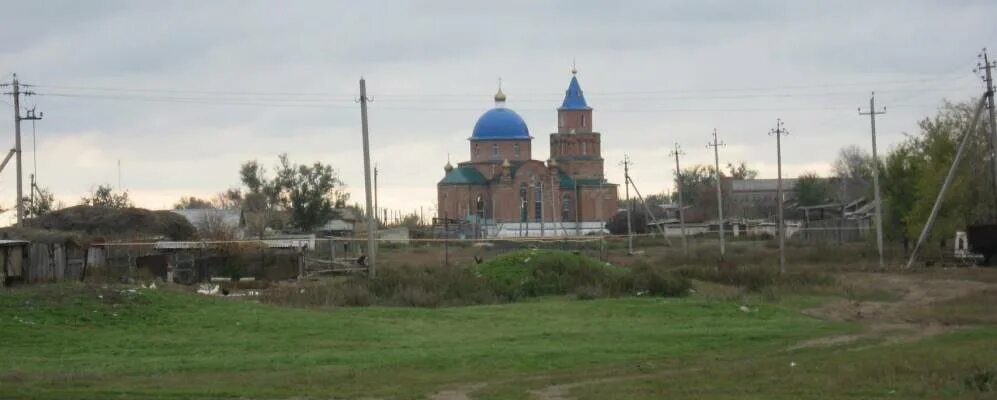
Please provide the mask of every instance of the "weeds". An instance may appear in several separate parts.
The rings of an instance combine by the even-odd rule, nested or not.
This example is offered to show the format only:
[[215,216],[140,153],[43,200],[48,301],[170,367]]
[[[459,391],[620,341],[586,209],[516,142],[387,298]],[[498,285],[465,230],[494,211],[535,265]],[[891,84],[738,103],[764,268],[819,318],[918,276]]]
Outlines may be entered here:
[[692,286],[688,279],[673,272],[644,265],[631,269],[616,267],[583,255],[557,250],[527,250],[508,253],[473,267],[453,266],[385,266],[372,278],[356,276],[297,285],[281,285],[262,291],[261,302],[301,306],[361,306],[374,305],[424,307],[454,306],[510,302],[539,296],[572,294],[580,300],[641,294],[657,296],[684,296]]

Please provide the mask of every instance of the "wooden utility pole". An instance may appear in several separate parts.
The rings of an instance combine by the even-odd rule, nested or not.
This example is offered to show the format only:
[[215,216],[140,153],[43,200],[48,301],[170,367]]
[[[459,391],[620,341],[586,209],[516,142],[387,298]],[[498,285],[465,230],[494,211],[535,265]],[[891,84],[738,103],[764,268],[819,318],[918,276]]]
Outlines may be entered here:
[[41,112],[36,116],[33,109],[28,112],[26,116],[22,117],[20,111],[20,95],[28,96],[36,93],[29,91],[21,91],[22,84],[17,80],[16,74],[14,74],[11,83],[1,85],[11,87],[12,91],[4,94],[13,95],[13,100],[15,127],[15,146],[14,150],[15,154],[16,170],[16,225],[21,228],[24,215],[23,186],[21,141],[20,124],[22,120],[37,120],[42,118]]
[[369,275],[372,277],[376,276],[376,241],[375,237],[376,233],[375,216],[376,211],[373,206],[371,176],[371,167],[369,145],[368,120],[367,113],[367,104],[369,100],[366,93],[366,87],[364,77],[359,80],[360,92],[361,117],[362,129],[363,153],[364,165],[365,187],[366,213],[367,225],[367,258]]
[[785,273],[785,226],[783,212],[783,203],[784,199],[783,192],[781,164],[781,137],[789,134],[783,127],[782,119],[777,119],[776,128],[770,131],[768,135],[775,135],[777,144],[777,196],[776,200],[777,204],[777,230],[779,249],[779,261],[780,273]]
[[[625,183],[625,190],[627,209],[627,223],[628,245],[628,254],[633,254],[633,241],[632,218],[632,213],[633,209],[629,195],[629,185]],[[625,182],[630,182],[629,171],[630,160],[629,156],[625,153],[623,162],[625,175]]]
[[875,93],[873,92],[870,98],[869,111],[863,113],[860,107],[858,111],[860,115],[870,115],[871,132],[872,154],[874,164],[873,169],[874,196],[875,208],[874,220],[876,227],[876,237],[878,254],[879,268],[885,269],[883,242],[882,210],[882,205],[879,181],[879,166],[876,135],[876,115],[886,114],[885,108],[880,111],[876,111],[875,104]]
[[684,203],[683,199],[681,178],[680,157],[685,154],[681,149],[678,143],[675,143],[674,150],[670,153],[675,159],[675,180],[676,190],[678,194],[678,207],[680,226],[680,230],[684,255],[688,257],[689,255],[684,216]]
[[717,131],[714,128],[713,133],[713,141],[707,147],[712,147],[714,151],[715,161],[715,184],[716,188],[717,204],[719,227],[719,242],[721,259],[725,258],[725,243],[724,220],[721,181],[721,175],[719,167],[719,162],[718,151],[719,147],[725,147],[725,143],[718,141]]

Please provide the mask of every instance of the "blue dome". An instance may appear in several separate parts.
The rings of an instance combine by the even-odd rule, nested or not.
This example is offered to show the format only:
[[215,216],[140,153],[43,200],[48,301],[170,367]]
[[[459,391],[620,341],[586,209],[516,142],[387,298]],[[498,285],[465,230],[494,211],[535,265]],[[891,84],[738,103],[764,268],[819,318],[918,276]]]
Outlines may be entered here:
[[496,107],[486,112],[479,118],[474,127],[471,140],[499,140],[530,139],[529,131],[525,122],[517,113],[509,109],[502,107]]

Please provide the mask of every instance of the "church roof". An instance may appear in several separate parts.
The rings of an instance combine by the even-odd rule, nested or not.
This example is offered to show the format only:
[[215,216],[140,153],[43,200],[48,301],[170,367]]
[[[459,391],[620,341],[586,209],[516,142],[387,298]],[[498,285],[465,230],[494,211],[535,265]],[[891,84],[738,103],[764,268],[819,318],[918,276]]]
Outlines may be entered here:
[[562,104],[559,110],[589,110],[592,108],[588,106],[581,89],[576,76],[573,74],[567,90]]
[[525,122],[516,112],[504,107],[496,107],[486,112],[479,118],[474,127],[470,140],[513,140],[530,139],[529,131]]
[[458,185],[462,184],[467,185],[482,185],[487,183],[486,179],[477,169],[472,166],[458,166],[447,173],[443,179],[438,184],[449,184]]

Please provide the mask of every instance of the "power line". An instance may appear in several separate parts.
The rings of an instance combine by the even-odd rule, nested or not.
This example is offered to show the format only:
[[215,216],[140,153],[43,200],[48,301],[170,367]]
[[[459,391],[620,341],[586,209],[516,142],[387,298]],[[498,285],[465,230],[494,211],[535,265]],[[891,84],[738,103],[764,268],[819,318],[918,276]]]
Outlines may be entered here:
[[[844,87],[866,87],[874,85],[880,87],[891,85],[907,85],[931,82],[961,77],[953,73],[947,73],[930,78],[884,81],[845,82],[771,87],[712,88],[694,89],[664,89],[633,91],[591,91],[587,93],[603,96],[711,93],[711,97],[715,97],[714,93],[745,92],[774,92],[787,90]],[[59,85],[34,85],[39,88],[98,91],[104,92],[153,93],[162,93],[196,95],[251,96],[290,96],[313,97],[329,97],[343,99],[352,99],[353,95],[349,93],[282,91],[245,91],[170,89],[114,87],[67,85]],[[384,93],[377,96],[381,98],[388,98],[392,97],[403,98],[456,97],[481,97],[482,93]],[[523,93],[519,95],[525,98],[544,96],[558,97],[564,94],[560,92],[548,92],[544,93]]]

